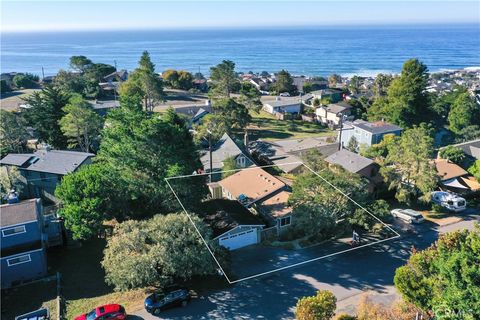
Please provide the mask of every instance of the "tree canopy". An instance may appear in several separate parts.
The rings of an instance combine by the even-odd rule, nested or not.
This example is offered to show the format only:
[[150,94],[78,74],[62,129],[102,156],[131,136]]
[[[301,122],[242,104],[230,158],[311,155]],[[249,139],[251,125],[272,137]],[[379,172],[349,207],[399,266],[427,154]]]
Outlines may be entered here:
[[26,104],[32,106],[25,112],[25,118],[29,126],[33,127],[40,141],[45,142],[59,149],[64,149],[67,145],[67,140],[61,131],[59,121],[65,114],[63,109],[68,102],[69,96],[59,89],[51,86],[47,86],[39,92],[35,92],[25,99]]
[[214,82],[214,86],[211,90],[211,96],[214,98],[230,98],[230,95],[235,89],[239,84],[235,71],[235,63],[229,60],[224,60],[216,66],[210,68],[210,79]]
[[423,125],[405,130],[400,138],[388,146],[388,154],[385,160],[385,166],[381,168],[381,172],[390,190],[396,190],[396,198],[401,202],[410,203],[418,199],[428,201],[431,192],[436,187],[437,181],[437,173],[431,160],[433,151],[433,140],[430,129]]
[[422,251],[413,251],[406,265],[396,269],[394,280],[395,285],[405,300],[412,303],[424,311],[433,311],[437,319],[458,319],[471,320],[480,318],[480,228],[477,224],[473,230],[463,230],[441,235],[438,241],[430,247]]
[[480,106],[476,102],[474,98],[467,92],[466,92],[459,95],[455,100],[448,115],[448,119],[449,125],[450,130],[457,134],[461,134],[464,129],[470,126],[475,125],[480,125]]
[[0,112],[0,156],[2,157],[11,152],[20,152],[26,144],[27,140],[29,137],[28,133],[26,129],[26,123],[24,117],[20,114],[15,113],[7,111],[2,109]]
[[296,86],[294,86],[293,81],[293,79],[288,71],[284,70],[280,70],[276,75],[276,82],[271,86],[271,90],[278,94],[282,93],[287,92],[291,94],[296,94],[297,90]]
[[[182,214],[155,215],[152,219],[141,221],[127,221],[116,226],[113,237],[109,239],[102,264],[106,274],[106,282],[119,290],[125,290],[153,286],[161,288],[171,284],[188,280],[194,276],[214,275],[217,271],[217,266],[212,258],[205,245],[186,215]],[[197,229],[208,242],[211,238],[211,231],[200,218],[194,216],[192,219]],[[212,241],[211,246],[222,255],[223,250],[218,247]]]
[[458,164],[463,163],[461,162],[465,159],[465,155],[462,149],[459,148],[454,146],[447,146],[446,148],[440,149],[439,154],[442,159],[446,159]]
[[332,319],[335,314],[336,304],[337,300],[335,296],[330,291],[324,290],[318,290],[315,296],[309,297],[304,297],[298,300],[295,312],[295,316],[297,320],[305,320],[320,319],[325,320]]

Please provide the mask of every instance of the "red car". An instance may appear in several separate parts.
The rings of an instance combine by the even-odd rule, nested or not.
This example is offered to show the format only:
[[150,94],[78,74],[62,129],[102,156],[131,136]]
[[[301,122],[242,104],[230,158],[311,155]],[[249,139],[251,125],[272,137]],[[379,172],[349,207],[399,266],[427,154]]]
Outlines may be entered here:
[[127,316],[124,307],[120,305],[116,304],[110,304],[102,306],[96,308],[90,312],[76,317],[75,316],[75,320],[98,320],[102,319],[115,320],[126,320]]

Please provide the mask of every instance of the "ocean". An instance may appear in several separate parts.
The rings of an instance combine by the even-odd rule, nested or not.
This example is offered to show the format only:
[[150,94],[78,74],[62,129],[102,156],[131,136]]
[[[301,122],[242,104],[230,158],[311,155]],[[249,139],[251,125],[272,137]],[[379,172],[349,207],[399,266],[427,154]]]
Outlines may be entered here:
[[220,29],[128,31],[102,31],[23,33],[1,33],[1,72],[30,72],[41,76],[43,67],[45,75],[53,75],[60,69],[67,69],[69,57],[73,55],[85,55],[93,61],[117,65],[118,69],[134,70],[142,51],[149,50],[158,72],[171,68],[208,74],[209,68],[225,59],[235,61],[237,71],[247,72],[276,71],[285,69],[296,75],[325,76],[334,73],[345,75],[357,74],[366,76],[384,72],[395,73],[400,71],[404,60],[415,57],[424,62],[431,72],[446,69],[458,69],[480,65],[480,34],[479,25],[452,25],[329,27]]

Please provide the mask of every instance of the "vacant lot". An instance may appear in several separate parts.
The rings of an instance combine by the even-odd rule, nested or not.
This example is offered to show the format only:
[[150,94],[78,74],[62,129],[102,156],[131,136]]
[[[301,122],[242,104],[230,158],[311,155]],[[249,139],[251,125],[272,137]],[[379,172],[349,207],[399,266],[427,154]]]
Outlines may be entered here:
[[319,124],[306,122],[299,120],[278,120],[272,115],[262,110],[259,114],[252,112],[251,114],[253,119],[248,129],[249,129],[250,140],[255,140],[259,139],[266,140],[291,139],[296,139],[317,136],[335,136],[336,132],[321,126]]

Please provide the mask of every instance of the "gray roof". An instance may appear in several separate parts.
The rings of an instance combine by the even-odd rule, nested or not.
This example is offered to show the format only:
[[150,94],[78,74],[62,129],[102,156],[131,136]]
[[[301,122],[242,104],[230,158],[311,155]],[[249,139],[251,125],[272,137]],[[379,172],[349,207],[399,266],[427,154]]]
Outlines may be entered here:
[[355,120],[352,124],[356,127],[369,132],[373,134],[377,134],[393,132],[397,131],[402,130],[402,128],[396,125],[385,122],[386,121],[369,122],[362,120]]
[[197,112],[192,118],[192,121],[196,121],[200,119],[207,114],[209,114],[209,111],[206,110],[202,108],[200,108]]
[[342,93],[342,90],[338,89],[330,88],[326,89],[324,89],[312,91],[311,94],[315,96],[320,95],[328,95],[333,94]]
[[263,104],[268,105],[269,105],[273,107],[281,107],[295,105],[299,105],[301,104],[301,100],[298,98],[284,98],[282,97],[277,100],[267,101]]
[[25,165],[28,160],[34,156],[33,154],[7,154],[4,158],[0,160],[0,164],[5,165],[9,165],[20,166],[18,167]]
[[92,104],[92,108],[95,109],[105,109],[116,108],[120,107],[120,102],[117,100],[106,100],[104,101],[97,101],[97,102]]
[[[215,171],[223,168],[223,163],[227,158],[234,157],[236,158],[240,155],[245,155],[241,149],[229,135],[226,132],[219,141],[214,145],[212,153],[212,169]],[[204,150],[201,155],[200,159],[203,165],[205,170],[210,170],[210,158],[208,150]]]
[[343,150],[338,151],[324,159],[329,163],[339,165],[349,172],[356,173],[374,163],[374,161],[353,152],[349,151],[345,149],[341,149]]
[[[57,174],[65,175],[74,171],[84,162],[89,158],[93,157],[95,154],[72,151],[50,150],[39,150],[32,154],[21,154],[20,157],[13,157],[14,159],[29,156],[29,161],[20,165],[12,163],[11,158],[12,160],[11,154],[8,155],[0,161],[0,164],[20,166],[25,170]],[[20,160],[16,163],[22,162]]]
[[351,105],[347,103],[342,101],[343,102],[340,102],[332,104],[328,104],[326,108],[328,112],[334,113],[336,114],[340,112],[342,112],[348,109],[352,108],[352,106]]
[[472,141],[470,141],[454,145],[456,147],[460,148],[467,155],[480,160],[480,139]]
[[31,199],[12,204],[5,204],[0,206],[0,224],[2,228],[23,223],[32,221],[37,220],[40,214],[41,206],[40,199]]

